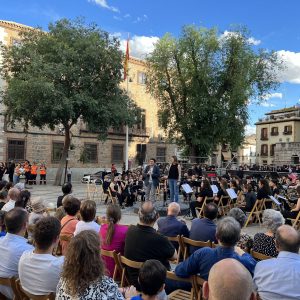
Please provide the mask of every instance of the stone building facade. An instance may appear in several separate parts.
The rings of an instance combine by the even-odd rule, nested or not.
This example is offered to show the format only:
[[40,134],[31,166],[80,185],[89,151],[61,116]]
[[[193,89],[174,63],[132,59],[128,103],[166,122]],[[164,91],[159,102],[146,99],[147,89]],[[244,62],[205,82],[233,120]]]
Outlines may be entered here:
[[[159,127],[157,115],[158,108],[157,101],[150,94],[146,92],[146,66],[144,61],[134,58],[130,58],[129,62],[128,87],[129,95],[137,104],[142,110],[142,114],[141,123],[129,129],[129,166],[133,168],[138,166],[151,157],[157,158],[159,162],[169,161],[171,156],[177,153],[177,148],[175,144],[169,143],[165,140],[163,130]],[[5,121],[3,114],[5,109],[2,105],[0,119],[0,161],[7,161],[11,160],[22,161],[26,159],[40,163],[45,162],[48,167],[48,174],[52,177],[58,166],[62,150],[64,138],[64,134],[59,125],[53,132],[47,128],[41,130],[32,126],[25,132],[21,125],[17,124],[14,128],[8,126]],[[115,163],[120,169],[125,161],[125,128],[121,128],[117,130],[111,129],[108,132],[108,137],[105,142],[99,141],[96,134],[88,131],[86,126],[80,119],[77,124],[71,129],[72,135],[71,148],[69,152],[69,164],[73,171],[73,175],[79,179],[83,173],[92,172],[105,167],[110,168],[111,163]],[[20,30],[28,27],[14,22],[4,21],[0,21],[0,41],[7,45],[18,42]],[[125,82],[121,85],[125,90],[127,86]],[[5,83],[1,82],[2,88]]]
[[278,110],[274,110],[266,114],[265,118],[259,120],[256,124],[256,135],[257,163],[260,165],[273,165],[278,166],[294,164],[298,164],[297,159],[297,155],[299,161],[300,146],[300,105],[295,105],[295,106]]

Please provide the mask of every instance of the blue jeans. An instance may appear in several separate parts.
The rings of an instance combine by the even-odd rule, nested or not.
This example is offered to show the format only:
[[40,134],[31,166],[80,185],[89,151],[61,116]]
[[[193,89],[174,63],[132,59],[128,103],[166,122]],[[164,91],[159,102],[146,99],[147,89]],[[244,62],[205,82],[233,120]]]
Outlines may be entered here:
[[13,181],[14,185],[20,182],[20,177],[16,175],[13,175]]
[[168,179],[168,181],[170,192],[170,201],[173,202],[178,202],[179,200],[179,191],[177,183],[177,180],[175,179]]

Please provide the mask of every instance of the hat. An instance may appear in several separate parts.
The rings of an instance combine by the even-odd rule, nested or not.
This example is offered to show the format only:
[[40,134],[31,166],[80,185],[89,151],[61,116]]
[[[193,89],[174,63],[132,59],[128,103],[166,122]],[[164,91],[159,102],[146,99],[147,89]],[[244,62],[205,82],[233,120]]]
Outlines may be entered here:
[[43,203],[42,199],[39,197],[31,199],[31,204],[33,212],[38,213],[45,211],[46,209],[45,205]]

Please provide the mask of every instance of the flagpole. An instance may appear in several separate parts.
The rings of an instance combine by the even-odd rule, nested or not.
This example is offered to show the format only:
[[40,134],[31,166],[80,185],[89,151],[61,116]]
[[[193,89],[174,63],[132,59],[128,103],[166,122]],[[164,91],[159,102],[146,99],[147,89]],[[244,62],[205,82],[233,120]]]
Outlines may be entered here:
[[[128,171],[128,162],[129,154],[128,156],[129,148],[129,129],[127,123],[126,126],[126,133],[125,150],[125,171]],[[127,73],[126,78],[127,90],[127,94],[128,96],[129,88],[129,77]],[[128,57],[125,58],[129,60],[129,33],[128,35],[127,43],[127,47],[126,51],[128,51]],[[128,72],[128,61],[127,63],[127,70],[124,71]],[[126,55],[127,57],[127,52]]]

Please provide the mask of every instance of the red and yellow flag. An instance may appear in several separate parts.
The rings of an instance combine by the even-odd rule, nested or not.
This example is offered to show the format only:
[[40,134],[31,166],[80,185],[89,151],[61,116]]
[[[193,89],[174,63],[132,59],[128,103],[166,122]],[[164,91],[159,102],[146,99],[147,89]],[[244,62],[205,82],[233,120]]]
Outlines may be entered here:
[[124,80],[126,80],[128,74],[128,70],[129,54],[129,38],[127,39],[126,52],[125,56],[124,69]]

